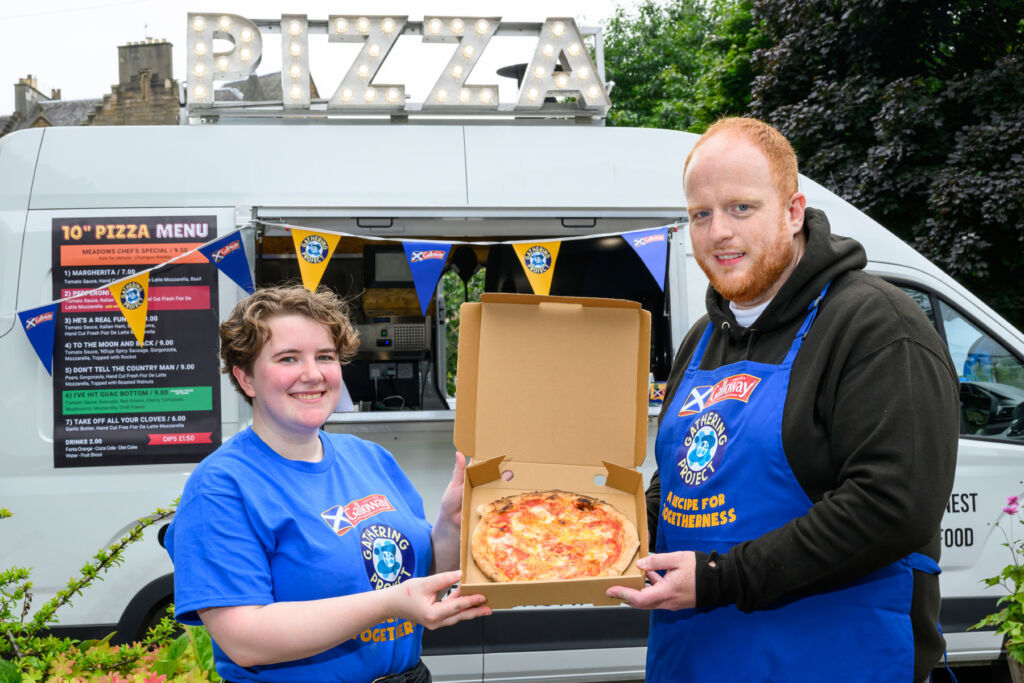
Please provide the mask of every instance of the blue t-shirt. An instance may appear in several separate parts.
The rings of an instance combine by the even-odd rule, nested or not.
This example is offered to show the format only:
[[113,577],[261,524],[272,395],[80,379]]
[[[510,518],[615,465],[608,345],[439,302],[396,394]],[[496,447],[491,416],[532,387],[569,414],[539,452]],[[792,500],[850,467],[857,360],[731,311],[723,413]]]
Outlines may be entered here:
[[[422,500],[394,459],[384,448],[351,435],[319,433],[325,456],[317,463],[291,461],[277,454],[249,429],[237,434],[200,463],[189,478],[164,542],[175,566],[175,616],[183,623],[200,624],[196,609],[312,600],[386,588],[409,578],[427,576],[431,564],[430,525],[424,518]],[[402,619],[392,618],[314,657],[273,665],[244,668],[235,665],[214,642],[217,673],[231,681],[365,681],[412,668],[420,658],[422,627]]]

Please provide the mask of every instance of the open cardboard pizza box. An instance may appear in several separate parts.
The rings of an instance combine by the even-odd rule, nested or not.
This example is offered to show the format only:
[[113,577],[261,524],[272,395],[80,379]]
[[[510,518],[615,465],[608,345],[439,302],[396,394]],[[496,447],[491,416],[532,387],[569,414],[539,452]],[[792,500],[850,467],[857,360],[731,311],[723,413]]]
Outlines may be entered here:
[[[608,586],[623,585],[641,589],[645,576],[635,565],[648,548],[644,486],[637,468],[646,456],[650,316],[638,303],[621,300],[484,293],[481,303],[465,303],[461,308],[455,431],[455,447],[472,459],[465,482],[461,542],[461,593],[485,595],[490,608],[585,603],[600,605],[620,604],[604,595]],[[597,497],[615,506],[636,525],[641,547],[622,576],[552,581],[493,582],[480,571],[473,559],[469,541],[480,517],[477,507],[498,498],[523,492],[556,489]],[[504,471],[512,472],[512,480],[501,478]]]

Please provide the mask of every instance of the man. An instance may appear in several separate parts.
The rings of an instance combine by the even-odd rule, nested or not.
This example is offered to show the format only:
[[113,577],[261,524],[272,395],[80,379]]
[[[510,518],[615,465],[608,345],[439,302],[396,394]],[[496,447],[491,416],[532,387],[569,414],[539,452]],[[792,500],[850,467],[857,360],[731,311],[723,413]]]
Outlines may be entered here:
[[638,562],[652,583],[640,591],[614,586],[607,594],[652,612],[647,664],[648,681],[914,681],[924,679],[945,649],[938,621],[939,524],[953,483],[959,423],[957,377],[945,346],[919,307],[898,289],[861,271],[867,261],[860,243],[831,234],[828,219],[799,193],[796,157],[788,142],[776,129],[753,119],[731,118],[718,121],[698,141],[684,164],[684,184],[693,252],[709,281],[707,313],[683,339],[669,378],[656,447],[658,471],[647,494],[654,553]]

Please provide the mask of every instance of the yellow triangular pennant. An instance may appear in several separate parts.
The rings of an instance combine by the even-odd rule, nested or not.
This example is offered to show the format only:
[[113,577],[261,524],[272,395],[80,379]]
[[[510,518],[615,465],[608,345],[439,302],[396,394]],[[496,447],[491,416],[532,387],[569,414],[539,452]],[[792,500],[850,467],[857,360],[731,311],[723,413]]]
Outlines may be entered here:
[[549,295],[551,283],[557,257],[561,242],[557,241],[525,244],[512,244],[523,267],[534,293],[540,295]]
[[107,287],[125,318],[136,338],[140,347],[143,345],[148,306],[149,271],[139,274],[126,281],[116,283]]
[[303,286],[310,291],[316,290],[340,238],[340,234],[320,233],[306,230],[292,229],[291,231],[297,255]]

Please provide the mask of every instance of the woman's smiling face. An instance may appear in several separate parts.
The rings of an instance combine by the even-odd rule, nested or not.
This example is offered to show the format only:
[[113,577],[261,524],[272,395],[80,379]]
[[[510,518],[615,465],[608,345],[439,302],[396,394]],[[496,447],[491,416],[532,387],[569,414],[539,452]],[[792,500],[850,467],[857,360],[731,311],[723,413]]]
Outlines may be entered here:
[[334,410],[339,398],[341,383],[341,367],[336,347],[327,328],[311,318],[293,314],[272,317],[268,322],[271,334],[253,363],[251,374],[236,366],[233,371],[245,393],[253,399],[253,425],[258,434],[265,428],[282,437],[299,440],[314,434]]

